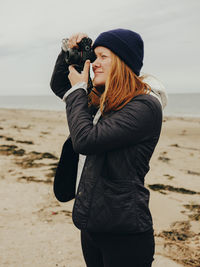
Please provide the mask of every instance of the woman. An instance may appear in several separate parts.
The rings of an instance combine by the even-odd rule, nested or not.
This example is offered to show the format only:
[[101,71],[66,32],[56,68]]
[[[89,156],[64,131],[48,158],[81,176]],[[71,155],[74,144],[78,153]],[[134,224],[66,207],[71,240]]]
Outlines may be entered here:
[[[70,135],[63,147],[54,182],[54,191],[58,201],[67,201],[75,198],[72,217],[74,223],[81,231],[81,240],[84,259],[88,267],[150,267],[153,261],[154,249],[154,241],[152,220],[148,205],[149,199],[149,192],[144,186],[144,178],[149,169],[149,162],[160,135],[162,120],[162,99],[166,100],[165,95],[160,96],[158,89],[156,93],[139,75],[143,62],[143,41],[139,34],[125,29],[118,29],[101,33],[92,45],[96,55],[96,59],[92,64],[94,75],[93,83],[94,87],[91,93],[87,96],[87,85],[90,62],[86,61],[82,74],[76,71],[73,66],[66,66],[63,50],[58,57],[51,81],[51,87],[55,94],[62,98],[66,103],[67,117]],[[77,46],[85,34],[76,34],[69,38],[67,45],[71,48]]]

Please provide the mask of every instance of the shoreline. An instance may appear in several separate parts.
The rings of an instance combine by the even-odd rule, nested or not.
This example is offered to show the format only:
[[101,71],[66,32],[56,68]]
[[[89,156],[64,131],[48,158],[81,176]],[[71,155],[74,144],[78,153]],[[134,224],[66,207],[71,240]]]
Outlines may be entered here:
[[[69,133],[65,111],[25,109],[0,108],[0,166],[1,170],[0,177],[0,214],[2,219],[0,223],[0,231],[3,256],[0,260],[0,266],[20,266],[23,262],[30,266],[58,266],[83,267],[84,263],[81,251],[79,231],[72,223],[71,215],[73,202],[61,203],[55,199],[52,185],[57,164],[63,144]],[[155,260],[152,267],[165,266],[169,267],[188,266],[195,267],[200,265],[200,223],[200,207],[199,203],[200,185],[200,168],[199,164],[200,152],[200,118],[177,118],[164,116],[160,139],[150,162],[151,169],[146,176],[145,183],[150,192],[150,209],[153,217],[156,246]]]
[[[63,105],[63,109],[46,109],[32,108],[16,108],[4,107],[0,107],[0,110],[7,110],[24,111],[30,111],[47,112],[57,112],[59,113],[65,111],[65,107]],[[170,115],[164,114],[163,117],[163,119],[176,119],[180,120],[184,119],[188,120],[192,119],[193,120],[200,121],[200,114],[195,116],[194,114],[192,115],[184,114],[186,115]]]

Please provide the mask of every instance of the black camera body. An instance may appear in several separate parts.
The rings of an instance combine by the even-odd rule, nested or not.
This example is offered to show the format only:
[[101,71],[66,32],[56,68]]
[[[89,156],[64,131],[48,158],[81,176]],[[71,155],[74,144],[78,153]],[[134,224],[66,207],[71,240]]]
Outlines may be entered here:
[[91,63],[92,62],[96,59],[96,56],[92,48],[92,41],[90,38],[86,37],[84,37],[78,45],[78,47],[70,48],[69,47],[65,53],[65,60],[68,65],[73,65],[76,69],[77,71],[81,72],[83,69],[85,61],[89,59]]

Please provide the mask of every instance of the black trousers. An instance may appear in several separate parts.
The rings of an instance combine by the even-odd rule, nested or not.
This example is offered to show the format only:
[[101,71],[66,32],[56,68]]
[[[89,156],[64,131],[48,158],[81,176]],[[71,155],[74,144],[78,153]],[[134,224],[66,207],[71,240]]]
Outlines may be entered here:
[[93,233],[85,231],[81,231],[81,241],[83,254],[87,267],[151,267],[153,259],[155,247],[154,237],[153,230],[148,230],[147,232],[135,234],[122,234],[100,233]]

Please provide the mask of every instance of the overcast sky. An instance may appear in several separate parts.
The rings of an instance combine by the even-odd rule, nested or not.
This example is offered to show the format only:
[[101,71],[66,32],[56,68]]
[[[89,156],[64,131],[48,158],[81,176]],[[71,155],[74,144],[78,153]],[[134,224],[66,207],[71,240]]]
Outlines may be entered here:
[[141,34],[144,41],[145,52],[143,72],[152,74],[162,81],[165,86],[168,93],[179,93],[200,92],[200,80],[199,76],[200,68],[200,0],[101,0],[97,1],[93,0],[72,1],[64,0],[19,0],[15,1],[7,0],[0,0],[0,95],[45,95],[52,94],[49,83],[56,58],[60,50],[62,38],[69,37],[72,33],[81,32],[86,32],[93,40],[103,31],[116,28],[125,28],[133,30]]

